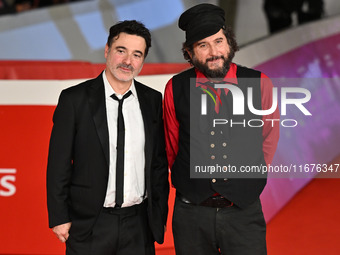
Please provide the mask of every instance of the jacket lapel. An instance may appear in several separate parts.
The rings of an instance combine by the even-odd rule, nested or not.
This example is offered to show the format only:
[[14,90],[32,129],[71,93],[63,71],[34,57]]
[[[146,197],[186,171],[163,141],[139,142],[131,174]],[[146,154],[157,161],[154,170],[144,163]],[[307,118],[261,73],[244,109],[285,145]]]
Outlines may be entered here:
[[98,136],[100,140],[107,164],[109,165],[109,139],[107,119],[106,112],[105,95],[104,84],[102,74],[95,79],[94,79],[92,84],[88,88],[88,93],[90,110],[95,124]]
[[[106,112],[105,97],[104,82],[103,84],[102,74],[95,79],[94,79],[92,84],[88,88],[88,93],[90,110],[95,124],[98,136],[100,140],[107,163],[109,166],[109,139],[107,119]],[[153,144],[151,132],[152,128],[152,117],[148,109],[148,96],[143,87],[138,81],[134,81],[144,124],[145,138],[145,168],[150,169],[151,164],[151,160],[152,144]]]
[[[152,124],[152,117],[150,113],[148,98],[147,94],[143,87],[139,82],[135,80],[135,86],[141,111],[144,124],[145,140],[145,169],[150,169],[151,165],[151,161],[152,145],[153,144],[151,132],[152,128],[151,126]],[[147,176],[149,174],[147,170],[146,172]]]

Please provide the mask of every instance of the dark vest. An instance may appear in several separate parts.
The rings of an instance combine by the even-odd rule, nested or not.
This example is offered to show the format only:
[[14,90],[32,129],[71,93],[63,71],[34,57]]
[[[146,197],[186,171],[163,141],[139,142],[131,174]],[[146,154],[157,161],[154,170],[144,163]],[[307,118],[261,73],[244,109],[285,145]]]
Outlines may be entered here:
[[[196,88],[195,83],[196,74],[194,68],[192,68],[174,76],[172,80],[174,105],[177,119],[179,123],[179,140],[177,156],[171,170],[172,182],[177,191],[191,201],[197,204],[203,201],[217,192],[242,208],[246,207],[258,199],[266,183],[266,175],[255,173],[240,176],[230,173],[224,173],[218,178],[204,176],[204,178],[190,178],[190,170],[205,170],[207,166],[230,166],[238,170],[242,167],[247,167],[266,165],[262,148],[262,127],[249,127],[253,126],[261,126],[259,120],[262,116],[255,115],[249,111],[247,104],[247,88],[253,87],[253,104],[255,109],[262,110],[261,103],[260,72],[240,66],[237,69],[238,88],[242,90],[244,97],[244,115],[233,115],[233,96],[230,91],[226,96],[223,89],[220,97],[222,101],[218,115],[214,109],[214,104],[211,98],[207,95],[207,115],[201,115],[201,95],[204,94],[200,88]],[[212,126],[214,119],[228,120],[228,124]]]

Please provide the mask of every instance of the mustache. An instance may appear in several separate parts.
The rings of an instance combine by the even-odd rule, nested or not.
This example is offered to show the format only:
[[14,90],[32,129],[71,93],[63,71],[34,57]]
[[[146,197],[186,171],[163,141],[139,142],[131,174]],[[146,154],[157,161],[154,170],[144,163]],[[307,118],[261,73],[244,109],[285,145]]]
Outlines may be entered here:
[[133,73],[134,69],[131,65],[124,64],[120,64],[116,67],[118,68],[122,68],[120,67],[124,68],[128,68],[131,72],[132,71]]
[[223,55],[219,56],[216,56],[209,58],[206,59],[206,63],[209,63],[207,62],[212,61],[220,59],[224,60],[225,59]]

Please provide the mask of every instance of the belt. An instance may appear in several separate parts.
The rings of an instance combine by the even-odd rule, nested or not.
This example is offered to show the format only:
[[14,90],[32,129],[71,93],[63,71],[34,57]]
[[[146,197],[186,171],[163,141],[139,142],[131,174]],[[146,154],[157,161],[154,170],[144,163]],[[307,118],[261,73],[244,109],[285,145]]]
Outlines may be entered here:
[[141,202],[143,203],[138,204],[128,207],[103,207],[102,212],[112,214],[136,214],[141,208],[146,207],[146,203],[147,199]]
[[208,207],[217,208],[221,208],[230,207],[234,205],[234,203],[232,202],[220,195],[210,197],[204,201],[198,204],[193,203],[177,192],[176,197],[182,202],[188,204],[203,206]]

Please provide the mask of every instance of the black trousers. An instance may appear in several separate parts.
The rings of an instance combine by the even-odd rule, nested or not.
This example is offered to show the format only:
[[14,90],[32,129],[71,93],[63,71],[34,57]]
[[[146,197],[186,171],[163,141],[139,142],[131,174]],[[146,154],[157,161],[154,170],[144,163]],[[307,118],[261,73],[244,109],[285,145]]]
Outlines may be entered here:
[[152,234],[148,224],[147,209],[147,203],[142,203],[142,204],[126,208],[110,209],[105,208],[100,214],[91,234],[86,240],[80,241],[76,240],[70,236],[66,243],[66,255],[137,255],[154,255],[155,253],[154,243]]
[[176,197],[173,218],[173,232],[176,255],[186,255],[190,254],[201,255],[215,255],[219,254],[232,255],[263,255],[267,254],[266,245],[266,224],[263,215],[260,199],[245,209],[234,206],[220,209],[209,207],[199,206],[184,203]]

